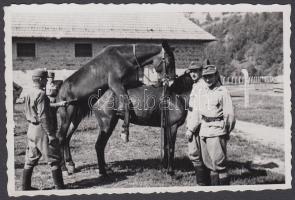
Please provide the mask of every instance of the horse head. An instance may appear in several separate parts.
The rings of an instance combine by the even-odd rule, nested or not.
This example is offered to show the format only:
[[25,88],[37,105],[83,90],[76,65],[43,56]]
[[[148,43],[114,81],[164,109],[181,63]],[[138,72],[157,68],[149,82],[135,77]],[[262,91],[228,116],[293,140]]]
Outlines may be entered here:
[[133,47],[134,60],[134,64],[140,66],[138,67],[143,67],[151,64],[154,68],[157,73],[163,78],[165,74],[169,79],[173,79],[176,77],[175,66],[175,60],[173,52],[167,42],[163,42],[163,44],[162,45],[152,44],[134,44]]
[[178,94],[190,93],[192,89],[192,88],[194,82],[189,73],[189,72],[186,71],[186,72],[175,79],[173,83],[170,87],[169,90],[175,93]]

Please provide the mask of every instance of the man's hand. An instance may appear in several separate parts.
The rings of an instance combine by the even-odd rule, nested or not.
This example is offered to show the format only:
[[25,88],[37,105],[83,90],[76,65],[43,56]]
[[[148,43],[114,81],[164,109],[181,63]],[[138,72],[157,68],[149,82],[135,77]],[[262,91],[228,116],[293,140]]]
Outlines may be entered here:
[[61,101],[60,103],[60,107],[61,106],[63,107],[68,106],[69,103],[66,101]]
[[191,141],[192,139],[193,133],[189,130],[187,130],[185,134],[185,137],[187,141]]

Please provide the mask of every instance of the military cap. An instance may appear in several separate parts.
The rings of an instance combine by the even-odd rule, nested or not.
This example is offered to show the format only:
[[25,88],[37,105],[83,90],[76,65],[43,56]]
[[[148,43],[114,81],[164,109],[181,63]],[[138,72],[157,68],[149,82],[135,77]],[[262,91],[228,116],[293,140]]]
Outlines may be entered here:
[[215,74],[217,72],[217,68],[213,65],[205,65],[207,66],[203,67],[202,74],[203,76],[208,75]]
[[193,70],[202,69],[202,65],[196,62],[192,61],[189,66],[188,68],[189,70]]
[[48,72],[48,78],[54,78],[55,77],[55,73],[53,72]]
[[32,76],[33,77],[40,77],[47,78],[48,74],[48,72],[46,70],[42,69],[37,69],[33,71]]

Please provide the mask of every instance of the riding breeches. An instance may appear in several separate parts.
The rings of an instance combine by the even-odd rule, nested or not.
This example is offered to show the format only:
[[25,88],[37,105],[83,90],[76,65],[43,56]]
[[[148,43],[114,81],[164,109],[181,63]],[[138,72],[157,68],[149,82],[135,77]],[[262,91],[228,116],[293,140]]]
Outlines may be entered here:
[[195,135],[193,135],[191,140],[188,143],[188,156],[192,163],[194,167],[196,167],[203,166],[204,164],[202,160],[201,151],[200,141],[200,137]]
[[203,161],[206,167],[213,171],[218,172],[227,170],[226,169],[226,161],[227,163],[226,150],[227,140],[225,136],[223,135],[224,136],[210,137],[200,137],[201,150],[202,154]]
[[35,125],[31,123],[29,123],[28,131],[27,136],[28,137],[26,151],[25,162],[25,166],[24,168],[28,169],[33,167],[37,165],[40,158],[43,156],[46,161],[50,166],[52,170],[56,169],[60,166],[61,162],[61,154],[60,147],[59,143],[57,139],[49,144],[48,139],[48,137],[46,133],[43,129],[39,123],[39,125]]

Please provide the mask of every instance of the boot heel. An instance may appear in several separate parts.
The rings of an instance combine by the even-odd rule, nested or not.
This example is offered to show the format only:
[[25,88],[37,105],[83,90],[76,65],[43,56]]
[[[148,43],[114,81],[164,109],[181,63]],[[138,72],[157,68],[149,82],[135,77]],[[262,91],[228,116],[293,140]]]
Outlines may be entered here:
[[31,179],[33,171],[33,168],[28,168],[30,169],[24,169],[23,172],[22,186],[22,190],[24,191],[31,190],[39,190],[36,188],[31,187]]
[[55,170],[52,170],[52,176],[55,187],[55,189],[65,189],[64,183],[63,180],[62,172],[61,168],[59,168]]

